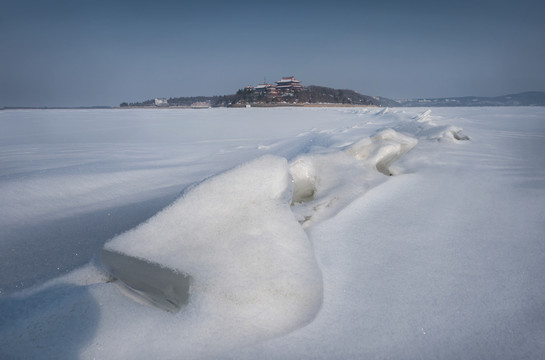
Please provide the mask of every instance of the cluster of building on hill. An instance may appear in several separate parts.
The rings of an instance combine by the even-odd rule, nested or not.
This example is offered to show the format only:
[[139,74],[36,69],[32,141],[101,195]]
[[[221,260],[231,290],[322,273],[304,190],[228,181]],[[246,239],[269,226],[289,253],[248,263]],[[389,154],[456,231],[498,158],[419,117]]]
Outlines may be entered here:
[[[301,84],[301,81],[297,80],[293,75],[288,77],[282,77],[282,79],[272,84],[265,82],[255,86],[249,85],[239,91],[232,99],[228,97],[224,105],[236,103],[246,103],[263,102],[267,103],[283,101],[287,98],[292,97],[298,92],[304,88]],[[150,102],[145,103],[142,105],[154,106],[158,107],[181,106],[196,108],[205,108],[213,106],[212,101],[207,99],[198,99],[202,101],[196,101],[188,103],[187,99],[183,99],[183,104],[180,104],[180,99],[174,99],[157,98]]]
[[296,79],[293,75],[288,77],[282,77],[281,80],[270,83],[265,82],[255,86],[249,85],[239,91],[228,99],[229,103],[227,106],[236,106],[253,104],[257,105],[272,104],[280,104],[287,103],[294,104],[299,103],[299,97],[306,89],[301,85],[301,81]]
[[363,95],[355,91],[346,89],[334,89],[326,87],[312,85],[304,87],[293,75],[272,83],[265,82],[255,86],[247,86],[238,90],[236,94],[216,96],[201,96],[170,98],[169,99],[159,98],[137,103],[122,103],[121,107],[127,106],[144,107],[171,107],[194,108],[223,107],[276,106],[294,105],[337,104],[351,106],[393,106],[400,105],[391,100],[382,98]]

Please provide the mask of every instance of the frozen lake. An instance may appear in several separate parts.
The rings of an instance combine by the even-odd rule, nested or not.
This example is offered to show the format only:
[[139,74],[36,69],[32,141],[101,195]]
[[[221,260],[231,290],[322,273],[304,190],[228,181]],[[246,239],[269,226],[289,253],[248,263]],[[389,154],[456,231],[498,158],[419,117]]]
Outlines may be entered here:
[[[197,358],[268,359],[392,358],[537,359],[545,352],[545,143],[545,107],[502,107],[494,108],[288,108],[181,110],[0,110],[0,358],[43,359],[150,359]],[[192,276],[188,304],[175,314],[147,304],[119,289],[96,259],[102,247]]]

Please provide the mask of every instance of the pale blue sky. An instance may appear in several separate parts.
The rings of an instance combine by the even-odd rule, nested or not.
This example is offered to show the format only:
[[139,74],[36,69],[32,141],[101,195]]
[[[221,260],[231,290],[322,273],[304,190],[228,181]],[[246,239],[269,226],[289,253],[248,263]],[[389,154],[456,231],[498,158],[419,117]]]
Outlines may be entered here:
[[312,84],[353,89],[365,94],[401,98],[462,96],[466,95],[493,96],[532,90],[545,90],[545,7],[541,0],[497,1],[336,1],[176,1],[0,0],[0,106],[71,106],[116,105],[123,101],[133,102],[158,97],[229,94],[249,84],[256,84],[266,78],[271,82],[283,76],[294,75],[306,85]]

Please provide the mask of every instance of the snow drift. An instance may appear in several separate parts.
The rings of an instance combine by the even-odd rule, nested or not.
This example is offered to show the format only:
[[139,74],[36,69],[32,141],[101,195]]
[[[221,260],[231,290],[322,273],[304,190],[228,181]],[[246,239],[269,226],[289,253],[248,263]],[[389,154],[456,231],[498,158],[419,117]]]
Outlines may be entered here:
[[[307,226],[318,217],[322,219],[337,212],[355,197],[379,182],[381,177],[375,170],[385,175],[392,175],[388,167],[417,144],[417,140],[388,129],[356,143],[343,152],[335,151],[319,155],[310,154],[297,157],[289,166],[285,159],[266,156],[206,181],[185,194],[181,199],[141,226],[115,238],[106,244],[101,257],[102,262],[113,276],[142,300],[169,311],[178,311],[187,301],[190,290],[197,297],[213,293],[257,306],[266,304],[266,308],[247,310],[255,313],[272,314],[267,317],[281,323],[281,315],[298,314],[302,320],[293,319],[294,324],[308,322],[319,307],[321,289],[319,272],[304,234],[293,220],[288,205],[292,205],[299,221]],[[272,308],[276,302],[278,313]],[[233,263],[235,253],[239,259]]]
[[[206,181],[185,194],[182,198],[142,225],[113,239],[105,245],[105,249],[161,265],[179,273],[191,276],[191,295],[199,303],[227,313],[237,312],[242,319],[251,319],[253,326],[267,329],[268,336],[285,332],[309,321],[319,309],[321,302],[322,283],[319,269],[315,261],[310,242],[290,211],[289,204],[291,199],[292,187],[287,161],[278,157],[266,156]],[[135,268],[122,272],[121,281]],[[148,283],[153,284],[157,278],[150,278]]]

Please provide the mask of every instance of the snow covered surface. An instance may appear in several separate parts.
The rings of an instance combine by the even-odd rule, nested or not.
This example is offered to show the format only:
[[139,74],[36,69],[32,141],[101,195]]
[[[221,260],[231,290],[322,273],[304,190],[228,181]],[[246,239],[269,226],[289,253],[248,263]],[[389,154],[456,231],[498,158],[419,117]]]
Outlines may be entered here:
[[[545,352],[545,108],[442,108],[430,109],[322,108],[169,110],[48,110],[0,111],[0,359],[190,359],[195,358],[272,359],[392,358],[537,359]],[[192,277],[187,306],[174,313],[150,305],[122,290],[96,259],[103,247]]]

